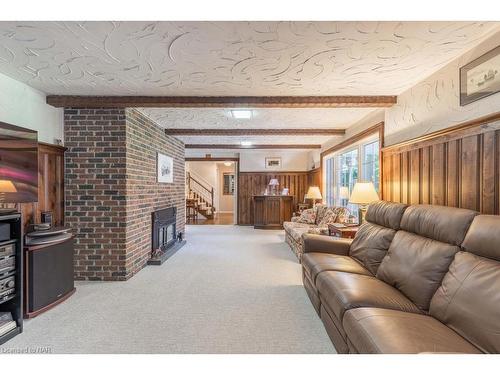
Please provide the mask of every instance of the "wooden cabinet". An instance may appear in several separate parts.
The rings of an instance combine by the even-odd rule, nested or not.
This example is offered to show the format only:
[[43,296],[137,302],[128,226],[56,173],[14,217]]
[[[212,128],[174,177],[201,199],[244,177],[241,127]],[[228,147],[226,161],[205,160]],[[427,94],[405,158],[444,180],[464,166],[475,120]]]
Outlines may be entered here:
[[283,221],[290,221],[292,216],[293,208],[293,196],[269,196],[259,195],[253,197],[254,215],[254,228],[259,229],[283,229]]

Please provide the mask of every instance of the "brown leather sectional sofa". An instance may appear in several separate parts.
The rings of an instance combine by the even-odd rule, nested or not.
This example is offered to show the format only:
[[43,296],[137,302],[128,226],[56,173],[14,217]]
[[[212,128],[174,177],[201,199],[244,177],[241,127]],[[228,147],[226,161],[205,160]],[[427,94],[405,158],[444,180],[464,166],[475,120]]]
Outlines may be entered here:
[[304,286],[330,337],[339,353],[411,353],[434,352],[473,353],[500,353],[500,216],[479,215],[471,210],[439,206],[419,205],[412,206],[382,201],[371,205],[366,216],[367,221],[359,230],[354,240],[346,240],[317,235],[305,235],[302,261]]

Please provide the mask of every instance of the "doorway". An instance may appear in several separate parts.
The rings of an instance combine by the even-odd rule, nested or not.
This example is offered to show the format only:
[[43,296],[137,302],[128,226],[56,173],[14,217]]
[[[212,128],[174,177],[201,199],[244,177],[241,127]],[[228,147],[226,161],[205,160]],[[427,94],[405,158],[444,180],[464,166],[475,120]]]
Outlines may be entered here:
[[235,158],[220,159],[194,158],[186,158],[186,223],[189,225],[231,225],[236,224],[237,212],[237,179],[239,159]]

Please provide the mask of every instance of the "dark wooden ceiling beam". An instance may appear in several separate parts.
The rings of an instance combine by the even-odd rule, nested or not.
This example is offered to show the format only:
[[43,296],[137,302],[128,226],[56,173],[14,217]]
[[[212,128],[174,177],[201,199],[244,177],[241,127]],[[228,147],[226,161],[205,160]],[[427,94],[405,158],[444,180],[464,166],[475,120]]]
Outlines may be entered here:
[[186,144],[185,147],[187,149],[320,149],[322,145],[316,144],[256,144],[248,146],[244,146],[239,144]]
[[81,96],[49,95],[45,98],[47,103],[55,107],[152,107],[175,108],[201,108],[205,107],[224,108],[326,108],[349,107],[390,107],[396,103],[397,96]]
[[173,136],[311,136],[315,135],[334,136],[341,136],[345,134],[345,129],[313,129],[309,128],[295,129],[238,129],[186,129],[188,128],[180,129],[174,129],[165,129],[165,134]]

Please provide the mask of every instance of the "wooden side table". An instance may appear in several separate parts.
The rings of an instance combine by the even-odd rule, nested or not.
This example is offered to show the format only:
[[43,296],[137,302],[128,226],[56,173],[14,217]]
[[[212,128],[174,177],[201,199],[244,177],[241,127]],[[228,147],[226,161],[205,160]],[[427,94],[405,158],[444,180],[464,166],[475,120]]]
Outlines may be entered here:
[[350,239],[354,238],[359,228],[359,226],[352,226],[338,227],[331,224],[329,224],[328,227],[329,231],[329,235],[332,236],[342,238],[350,238]]

